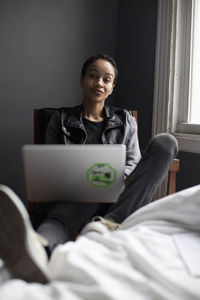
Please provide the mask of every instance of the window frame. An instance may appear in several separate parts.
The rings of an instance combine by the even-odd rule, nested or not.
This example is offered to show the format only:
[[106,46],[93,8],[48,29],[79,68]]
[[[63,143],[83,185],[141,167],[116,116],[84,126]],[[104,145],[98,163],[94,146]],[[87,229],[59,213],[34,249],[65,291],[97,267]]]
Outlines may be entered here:
[[195,0],[158,0],[157,42],[156,47],[156,57],[155,76],[154,95],[153,118],[152,134],[154,135],[161,132],[170,132],[177,138],[180,151],[200,153],[200,124],[194,124],[188,123],[189,103],[189,94],[190,74],[191,70],[190,66],[191,52],[191,37],[192,15],[192,8]]

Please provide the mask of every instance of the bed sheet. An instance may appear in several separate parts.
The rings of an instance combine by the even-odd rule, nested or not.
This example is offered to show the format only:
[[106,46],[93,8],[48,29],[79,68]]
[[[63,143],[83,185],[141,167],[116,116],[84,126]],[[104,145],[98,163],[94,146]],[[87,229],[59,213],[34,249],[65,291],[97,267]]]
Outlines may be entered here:
[[102,300],[156,299],[185,300],[200,299],[200,185],[153,202],[134,213],[123,222],[121,230],[102,235],[94,232],[81,236],[74,242],[69,242],[56,248],[47,267],[52,280],[47,286],[34,283],[29,284],[21,280],[13,279],[8,279],[9,276],[2,265],[1,269],[0,300],[18,299],[23,300],[31,299],[51,300],[55,299],[62,300],[66,299],[73,300],[81,299]]

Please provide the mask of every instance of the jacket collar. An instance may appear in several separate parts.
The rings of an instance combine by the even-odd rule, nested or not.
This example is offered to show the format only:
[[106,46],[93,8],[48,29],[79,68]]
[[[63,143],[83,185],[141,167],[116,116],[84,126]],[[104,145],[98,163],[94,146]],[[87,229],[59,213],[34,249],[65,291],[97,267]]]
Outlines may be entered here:
[[116,115],[115,108],[105,105],[104,108],[105,113],[107,121],[107,127],[106,125],[107,129],[109,126],[109,128],[116,127],[123,125],[123,123],[117,114]]
[[[67,125],[77,127],[84,128],[83,122],[82,117],[83,119],[82,112],[82,105],[78,105],[80,106],[73,107],[70,111],[70,112],[64,122],[66,126]],[[119,126],[123,124],[121,120],[115,112],[114,108],[106,105],[104,105],[104,111],[105,113],[107,126],[105,127],[112,127]]]

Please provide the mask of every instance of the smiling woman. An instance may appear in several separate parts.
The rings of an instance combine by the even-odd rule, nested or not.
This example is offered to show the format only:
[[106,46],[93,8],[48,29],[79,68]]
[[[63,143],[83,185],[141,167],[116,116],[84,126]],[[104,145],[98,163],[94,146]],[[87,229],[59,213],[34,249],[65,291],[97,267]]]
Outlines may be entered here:
[[[175,138],[168,134],[161,134],[154,137],[149,143],[141,159],[138,140],[136,120],[131,113],[125,109],[106,106],[105,102],[108,96],[112,93],[117,76],[117,69],[115,61],[107,55],[98,55],[90,58],[86,61],[82,69],[80,82],[83,92],[83,98],[82,105],[57,109],[50,119],[46,133],[46,144],[71,144],[82,144],[84,149],[84,144],[123,144],[126,149],[126,158],[124,170],[125,188],[114,203],[106,203],[107,193],[101,204],[95,201],[94,196],[90,196],[89,202],[83,202],[81,186],[77,186],[79,193],[74,202],[69,195],[65,201],[38,203],[36,211],[37,219],[32,219],[34,228],[40,236],[49,257],[57,245],[65,243],[74,238],[80,231],[84,232],[95,231],[101,234],[119,229],[121,223],[135,211],[151,201],[155,192],[167,173],[171,164],[177,153],[177,143]],[[29,237],[30,230],[26,230],[27,221],[23,219],[25,215],[19,205],[12,205],[19,202],[9,189],[2,187],[0,195],[0,206],[2,226],[0,226],[0,233],[6,237],[0,245],[0,255],[10,267],[12,273],[16,277],[31,281],[37,281],[44,282],[45,274],[38,267],[40,263],[40,257],[32,255],[31,249],[35,249],[33,244],[27,249],[26,238],[35,244]],[[92,174],[92,183],[108,186],[115,178],[116,174],[109,165],[102,161],[101,164],[95,165],[101,173]],[[8,254],[13,252],[13,242],[8,239],[15,231],[15,241],[18,245],[14,248],[24,255],[22,256]],[[16,229],[16,220],[22,220],[20,230]],[[20,267],[20,262],[23,266],[30,265],[28,277],[25,268]],[[21,241],[21,232],[27,236]],[[13,256],[16,259],[15,263],[13,263]],[[113,155],[117,156],[113,148]],[[8,217],[10,221],[6,227]]]
[[[105,102],[114,89],[118,73],[116,62],[110,56],[100,54],[89,58],[84,64],[81,72],[80,83],[83,93],[82,105],[71,107],[58,109],[51,118],[46,131],[46,144],[53,144],[122,144],[126,146],[126,161],[124,177],[128,183],[124,191],[119,197],[117,203],[105,207],[101,204],[97,203],[85,203],[84,205],[79,203],[60,202],[52,203],[45,207],[45,216],[37,231],[48,240],[50,253],[56,245],[67,241],[76,234],[86,224],[96,215],[104,216],[106,219],[121,223],[130,213],[151,201],[155,191],[167,172],[171,163],[177,152],[177,145],[176,141],[172,136],[165,134],[157,136],[150,142],[142,159],[141,158],[137,133],[137,124],[135,119],[130,112],[125,109],[107,106]],[[57,234],[52,235],[52,223]]]
[[83,117],[91,121],[103,121],[105,117],[103,113],[103,109],[105,101],[112,92],[114,87],[115,73],[115,69],[111,63],[101,58],[98,58],[89,65],[84,75],[81,75],[80,81],[83,92]]

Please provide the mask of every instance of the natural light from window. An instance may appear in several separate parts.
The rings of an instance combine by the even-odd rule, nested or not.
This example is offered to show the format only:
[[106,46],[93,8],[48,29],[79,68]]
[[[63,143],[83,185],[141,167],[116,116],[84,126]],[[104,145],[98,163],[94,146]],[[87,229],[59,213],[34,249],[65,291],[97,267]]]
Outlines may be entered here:
[[200,1],[196,0],[195,2],[194,0],[193,11],[192,33],[191,54],[191,60],[190,81],[190,97],[189,116],[189,120],[188,118],[189,123],[193,123],[200,124]]

